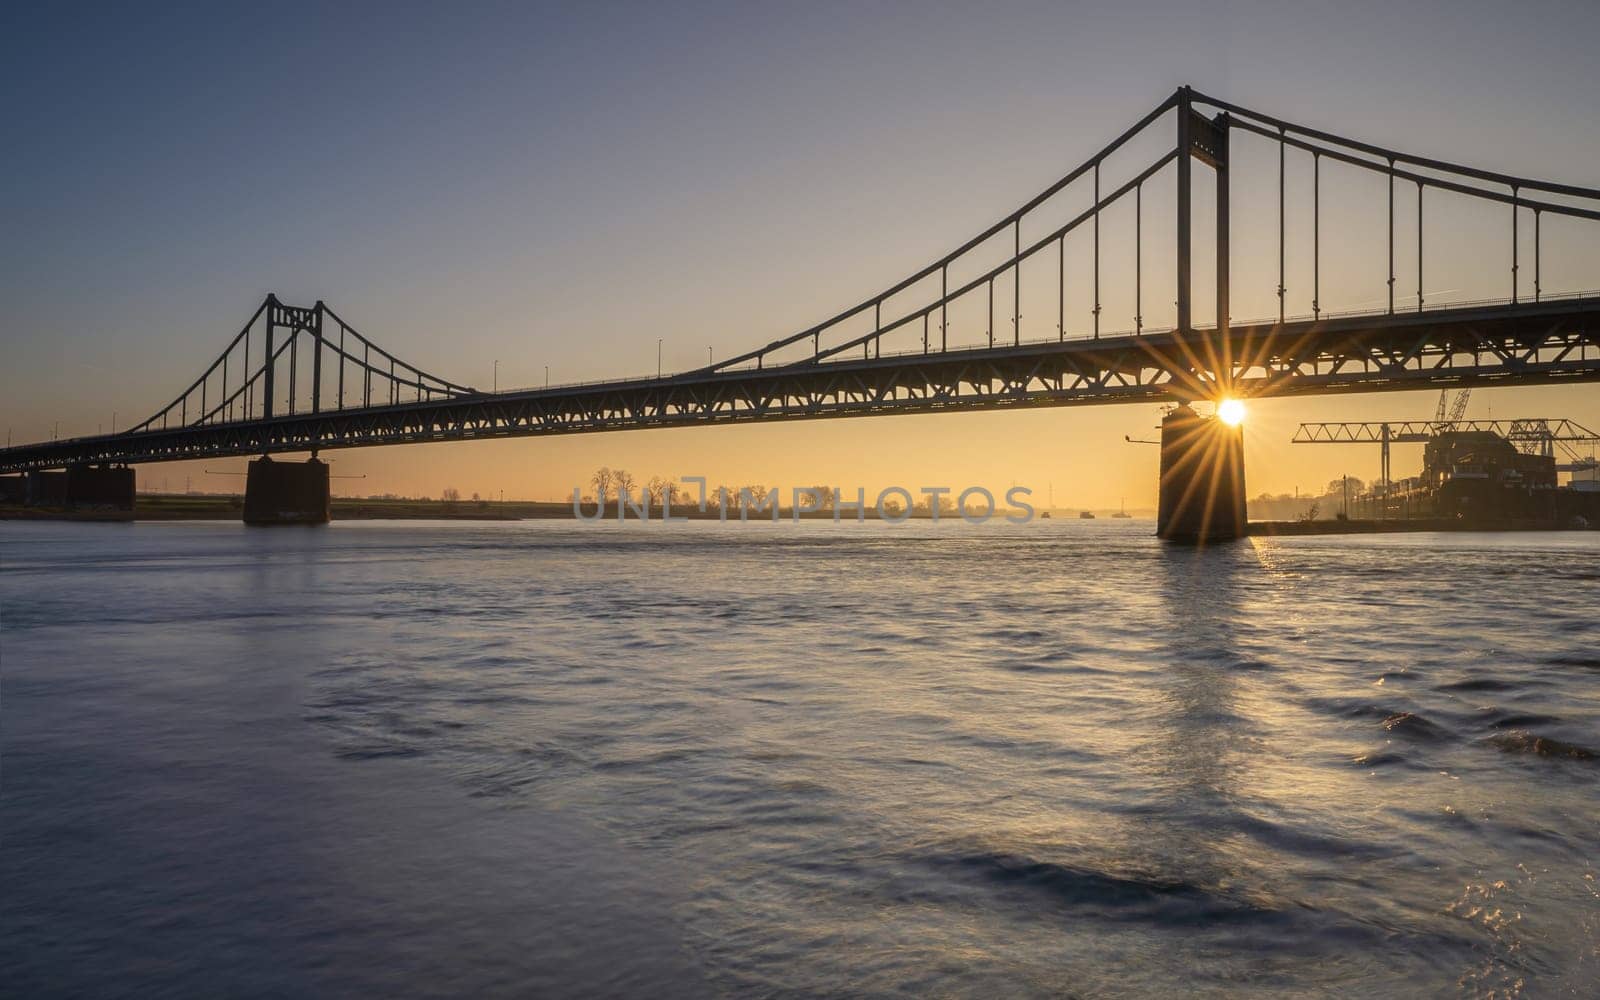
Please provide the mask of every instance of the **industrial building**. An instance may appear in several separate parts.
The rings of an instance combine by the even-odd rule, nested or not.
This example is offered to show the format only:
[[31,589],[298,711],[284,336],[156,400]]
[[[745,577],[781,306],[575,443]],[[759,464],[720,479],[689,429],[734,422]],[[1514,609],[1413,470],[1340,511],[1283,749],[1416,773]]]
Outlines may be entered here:
[[[1365,443],[1381,445],[1381,475],[1370,489],[1349,499],[1348,510],[1337,512],[1353,520],[1438,520],[1486,527],[1537,527],[1570,528],[1600,527],[1600,478],[1593,450],[1600,436],[1569,420],[1539,419],[1465,421],[1460,418],[1464,400],[1458,402],[1455,412],[1444,418],[1444,400],[1435,421],[1318,423],[1301,425],[1293,440],[1297,443]],[[1391,477],[1389,449],[1394,443],[1423,443],[1423,466],[1419,476],[1397,479]]]

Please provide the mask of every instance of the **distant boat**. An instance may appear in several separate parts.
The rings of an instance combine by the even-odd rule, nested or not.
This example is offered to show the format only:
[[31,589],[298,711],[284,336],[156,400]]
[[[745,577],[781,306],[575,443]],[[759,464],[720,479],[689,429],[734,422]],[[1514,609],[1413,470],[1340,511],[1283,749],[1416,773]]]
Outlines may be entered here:
[[1079,519],[1095,519],[1096,515],[1091,511],[1087,510],[1082,510],[1079,515]]
[[1118,519],[1127,519],[1132,517],[1125,511],[1125,497],[1122,502],[1122,507],[1118,512],[1113,514],[1112,517]]

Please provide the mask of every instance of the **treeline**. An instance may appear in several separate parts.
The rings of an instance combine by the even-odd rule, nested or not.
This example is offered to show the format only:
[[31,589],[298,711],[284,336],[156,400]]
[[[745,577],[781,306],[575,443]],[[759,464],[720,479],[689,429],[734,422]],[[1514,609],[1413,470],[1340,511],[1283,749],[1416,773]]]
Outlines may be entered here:
[[1352,502],[1367,490],[1381,486],[1381,480],[1370,484],[1353,475],[1332,479],[1320,495],[1304,494],[1276,494],[1262,493],[1248,501],[1249,514],[1252,519],[1278,521],[1332,519],[1344,512],[1346,496]]
[[[651,509],[659,512],[668,501],[674,509],[681,512],[691,507],[698,509],[701,498],[698,482],[686,488],[678,482],[654,475],[642,482],[627,470],[601,467],[591,477],[587,485],[591,491],[581,496],[582,504],[593,505],[603,495],[608,509],[614,509],[619,497],[625,494],[635,502],[643,493],[648,494]],[[741,496],[747,493],[753,507],[764,507],[774,492],[779,492],[773,503],[782,510],[791,510],[795,499],[792,487],[777,491],[763,484],[708,484],[704,487],[707,510],[717,510],[723,497],[730,512],[737,509]],[[818,512],[832,512],[842,501],[853,512],[856,496],[842,497],[838,488],[822,485],[796,487],[812,496],[808,506]],[[942,514],[957,514],[956,501],[946,494],[939,498],[938,511]],[[933,511],[927,496],[913,503],[911,509],[914,514],[927,515]],[[905,508],[898,499],[889,498],[884,503],[885,514],[899,515]],[[868,492],[862,499],[870,517],[876,510],[876,495]]]
[[[698,505],[701,499],[699,483],[687,488],[675,481],[654,475],[642,482],[627,470],[600,467],[587,482],[591,492],[581,497],[584,503],[595,503],[597,498],[604,495],[608,506],[624,495],[635,500],[641,496],[641,490],[648,495],[652,509],[661,509],[669,500],[672,506],[680,508]],[[716,507],[720,496],[726,496],[729,507],[736,505],[742,492],[747,491],[754,505],[763,505],[773,491],[763,484],[732,485],[728,484],[714,485],[707,483],[705,497],[708,507]],[[838,499],[838,490],[825,486],[800,487],[810,490],[821,510],[831,511]],[[778,500],[780,507],[784,498],[780,496]]]

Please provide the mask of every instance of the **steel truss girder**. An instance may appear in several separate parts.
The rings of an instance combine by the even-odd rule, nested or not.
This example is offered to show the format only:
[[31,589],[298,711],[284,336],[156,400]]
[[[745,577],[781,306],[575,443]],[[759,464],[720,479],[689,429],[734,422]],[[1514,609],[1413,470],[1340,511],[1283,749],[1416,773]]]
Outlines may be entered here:
[[1174,332],[829,362],[788,368],[709,373],[437,400],[70,440],[0,451],[0,471],[12,472],[88,463],[140,463],[382,445],[800,419],[1164,401],[1221,395],[1275,396],[1384,391],[1482,384],[1523,384],[1600,380],[1600,302],[1566,302],[1331,320],[1235,326],[1220,337],[1215,331]]
[[1321,422],[1302,423],[1290,443],[1348,444],[1353,443],[1418,443],[1427,441],[1445,432],[1469,432],[1492,433],[1512,441],[1591,442],[1600,441],[1600,435],[1573,421],[1563,418],[1521,418],[1447,421],[1428,420]]

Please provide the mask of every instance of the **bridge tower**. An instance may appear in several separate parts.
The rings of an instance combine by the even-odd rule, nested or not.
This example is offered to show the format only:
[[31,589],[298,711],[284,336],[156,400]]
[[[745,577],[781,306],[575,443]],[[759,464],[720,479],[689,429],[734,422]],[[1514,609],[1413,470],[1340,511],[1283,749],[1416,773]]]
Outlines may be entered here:
[[[1198,414],[1190,404],[1200,398],[1219,400],[1230,393],[1233,362],[1229,331],[1229,212],[1228,119],[1226,111],[1209,120],[1192,108],[1192,91],[1185,86],[1178,91],[1177,226],[1177,326],[1180,334],[1203,343],[1201,351],[1182,360],[1187,371],[1171,373],[1180,404],[1162,420],[1157,535],[1169,541],[1200,544],[1243,536],[1246,518],[1242,427]],[[1192,210],[1191,158],[1212,167],[1216,175],[1216,327],[1211,337],[1196,337],[1193,325],[1191,228]]]
[[[307,462],[274,462],[266,452],[264,439],[262,456],[248,463],[243,522],[254,525],[291,524],[326,524],[331,518],[331,496],[328,466],[317,458],[315,449]],[[297,397],[298,349],[302,333],[307,336],[312,353],[311,414],[321,413],[323,337],[325,306],[320,300],[311,308],[286,306],[270,293],[265,306],[264,420],[271,422],[274,410],[276,360],[279,353],[274,343],[278,329],[288,331],[288,416],[294,416]],[[270,434],[270,427],[263,427],[263,434]],[[312,440],[313,449],[320,440]]]

